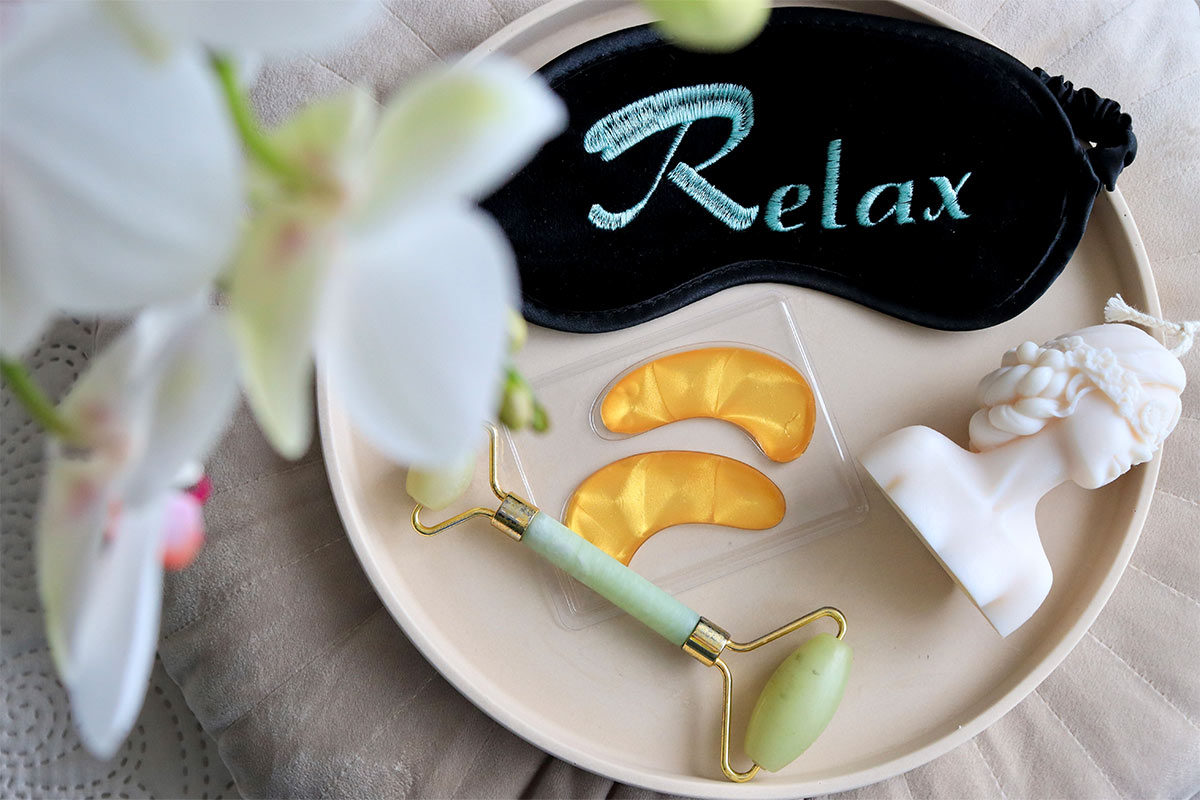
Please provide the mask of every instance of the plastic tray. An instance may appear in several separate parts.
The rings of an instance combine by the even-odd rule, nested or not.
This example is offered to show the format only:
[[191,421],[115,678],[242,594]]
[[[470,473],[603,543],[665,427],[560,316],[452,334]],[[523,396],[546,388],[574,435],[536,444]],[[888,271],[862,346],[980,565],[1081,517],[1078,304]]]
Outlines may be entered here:
[[[603,466],[624,457],[657,450],[689,450],[711,452],[737,459],[763,472],[782,490],[788,507],[782,521],[768,531],[751,531],[697,524],[675,526],[651,537],[638,551],[630,566],[672,594],[712,581],[861,521],[867,512],[864,490],[826,405],[786,298],[773,292],[723,305],[710,313],[572,363],[561,365],[531,381],[541,401],[554,411],[552,428],[545,434],[521,433],[508,439],[525,498],[562,520],[568,499],[582,480]],[[788,463],[770,462],[748,435],[728,423],[704,419],[684,420],[638,435],[619,435],[607,430],[599,416],[599,404],[613,383],[632,368],[669,353],[713,346],[730,346],[764,351],[794,366],[807,379],[816,399],[817,417],[812,440],[803,455]],[[542,577],[563,626],[579,629],[614,616],[620,611],[563,573],[546,565]]]

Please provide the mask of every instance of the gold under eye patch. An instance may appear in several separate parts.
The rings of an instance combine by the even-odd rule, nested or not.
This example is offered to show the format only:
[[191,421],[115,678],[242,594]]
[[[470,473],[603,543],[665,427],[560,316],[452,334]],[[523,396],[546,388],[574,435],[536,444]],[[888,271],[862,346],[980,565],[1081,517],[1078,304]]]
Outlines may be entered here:
[[565,525],[627,566],[643,541],[664,528],[687,523],[706,523],[752,530],[767,529],[781,522],[786,508],[783,494],[771,480],[749,465],[717,454],[683,451],[661,451],[634,455],[607,465],[586,478],[569,499],[564,519]]
[[815,399],[809,384],[799,372],[778,358],[756,351],[731,347],[716,347],[689,351],[662,357],[632,370],[615,384],[601,403],[601,418],[608,429],[616,433],[638,434],[674,421],[699,417],[713,417],[731,422],[752,435],[769,459],[778,462],[792,461],[804,452],[812,438],[815,421]]

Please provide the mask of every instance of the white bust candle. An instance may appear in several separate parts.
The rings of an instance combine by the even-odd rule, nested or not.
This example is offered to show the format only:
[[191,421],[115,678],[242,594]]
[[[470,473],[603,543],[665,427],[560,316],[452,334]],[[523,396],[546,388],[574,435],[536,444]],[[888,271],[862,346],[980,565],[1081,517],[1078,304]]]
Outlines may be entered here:
[[1036,527],[1035,508],[1042,496],[1068,479],[1089,490],[1108,484],[1137,464],[1150,460],[1179,419],[1185,374],[1179,359],[1145,332],[1126,324],[1104,324],[1069,333],[1040,347],[1029,341],[1003,355],[1002,366],[979,382],[980,409],[970,420],[970,450],[965,450],[932,429],[920,425],[899,430],[872,445],[860,458],[868,473],[952,577],[1000,634],[1006,636],[1028,620],[1045,599],[1053,579]]

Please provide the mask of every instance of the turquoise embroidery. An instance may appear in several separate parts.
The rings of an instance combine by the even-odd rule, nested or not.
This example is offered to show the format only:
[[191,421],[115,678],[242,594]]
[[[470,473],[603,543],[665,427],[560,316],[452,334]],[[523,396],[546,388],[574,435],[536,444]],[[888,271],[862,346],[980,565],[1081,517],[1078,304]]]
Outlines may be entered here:
[[958,219],[966,219],[970,215],[963,211],[958,202],[958,195],[966,181],[973,173],[967,172],[955,186],[951,186],[949,179],[945,177],[930,177],[929,179],[937,188],[942,198],[942,206],[938,208],[936,212],[931,213],[931,209],[924,209],[923,216],[925,220],[930,221],[936,220],[944,208],[951,218]]
[[604,161],[610,161],[647,137],[677,126],[679,130],[649,190],[640,202],[622,212],[612,212],[597,203],[589,211],[589,220],[602,229],[615,230],[624,227],[638,215],[658,187],[691,123],[701,119],[718,117],[730,119],[731,129],[726,142],[712,157],[695,167],[679,162],[669,175],[669,179],[716,218],[735,230],[742,230],[750,226],[757,216],[759,206],[743,207],[699,175],[699,171],[711,165],[730,152],[745,138],[753,124],[753,102],[751,94],[745,87],[723,83],[670,89],[640,100],[600,119],[584,135],[584,149],[590,153],[599,153]]
[[[915,223],[910,214],[914,188],[913,180],[902,183],[886,183],[874,187],[863,195],[857,207],[856,217],[859,224],[865,227],[870,227],[878,224],[894,214],[898,224]],[[883,192],[892,188],[897,189],[897,200],[879,219],[873,221],[870,217],[871,207]]]
[[846,227],[836,222],[838,184],[840,175],[841,147],[842,140],[839,138],[830,142],[827,152],[826,179],[824,190],[822,210],[822,227],[826,229],[835,229]]
[[668,152],[667,156],[659,170],[648,192],[639,202],[630,208],[618,213],[609,212],[597,203],[591,206],[588,217],[591,222],[601,229],[610,230],[616,230],[622,228],[635,218],[645,206],[657,188],[666,170],[680,143],[690,127],[690,122],[681,126]]
[[[781,218],[782,214],[799,209],[806,203],[811,194],[809,186],[805,184],[787,184],[775,190],[768,201],[764,216],[764,220],[769,229],[779,232],[786,232],[800,227],[804,224],[800,222],[791,225],[783,225]],[[787,194],[792,189],[796,189],[797,199],[795,203],[786,207],[781,206]]]
[[[734,231],[747,230],[757,219],[759,206],[742,206],[699,173],[725,156],[746,138],[754,123],[753,97],[747,88],[728,82],[668,89],[628,105],[598,120],[584,135],[584,149],[609,162],[652,135],[678,128],[648,191],[636,204],[622,211],[611,211],[596,203],[589,208],[588,219],[599,228],[612,231],[625,227],[641,213],[665,177],[715,218]],[[873,227],[893,216],[898,226],[918,222],[912,215],[916,180],[878,184],[863,194],[856,208],[856,220],[859,227]],[[729,119],[729,136],[715,154],[695,167],[680,161],[669,170],[682,142],[694,122],[714,118]],[[780,186],[769,196],[763,221],[771,231],[788,232],[804,226],[803,221],[784,225],[782,215],[805,207],[811,195],[810,185],[799,183]],[[848,227],[837,221],[843,139],[839,138],[829,141],[820,216],[822,229],[831,230]],[[936,221],[945,209],[948,219],[961,220],[971,216],[961,208],[958,196],[972,172],[965,173],[956,186],[944,175],[929,178],[942,200],[938,209],[924,208],[922,216],[925,221]],[[882,215],[872,220],[871,212],[878,199],[889,189],[896,189],[896,199]],[[796,201],[784,207],[785,198],[795,189]]]
[[733,230],[744,230],[750,227],[756,219],[759,207],[755,206],[747,208],[740,205],[714,186],[689,165],[681,162],[677,164],[668,177],[681,189],[706,209],[715,217]]

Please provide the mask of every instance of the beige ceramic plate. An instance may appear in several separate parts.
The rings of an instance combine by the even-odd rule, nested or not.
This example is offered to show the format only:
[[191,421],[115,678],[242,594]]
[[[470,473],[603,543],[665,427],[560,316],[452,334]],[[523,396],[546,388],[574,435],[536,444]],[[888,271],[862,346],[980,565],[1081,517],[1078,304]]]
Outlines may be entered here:
[[[864,523],[681,594],[682,600],[745,640],[824,603],[845,611],[856,662],[841,709],[821,739],[786,770],[738,786],[723,780],[716,760],[720,677],[623,616],[574,632],[557,623],[534,556],[479,521],[428,541],[409,528],[410,503],[403,493],[403,473],[369,450],[338,410],[336,393],[323,383],[320,390],[322,435],[330,476],[347,531],[372,582],[395,618],[433,664],[480,708],[524,738],[570,762],[623,781],[685,796],[794,798],[866,785],[923,764],[979,733],[1025,697],[1060,663],[1098,615],[1128,561],[1147,511],[1158,469],[1157,459],[1097,492],[1060,486],[1038,508],[1038,522],[1055,574],[1053,591],[1035,618],[1006,640],[997,636],[873,487],[867,488],[872,510]],[[789,299],[828,402],[852,455],[885,433],[908,424],[928,424],[963,443],[977,379],[996,366],[1003,351],[1029,338],[1038,341],[1099,321],[1103,302],[1115,291],[1154,314],[1160,311],[1148,261],[1124,200],[1116,193],[1099,198],[1087,235],[1063,275],[1033,307],[1009,323],[978,332],[950,333],[921,329],[827,295],[792,287],[769,287]],[[535,67],[586,39],[645,21],[630,3],[551,4],[507,27],[473,53],[504,51]],[[693,318],[765,288],[748,286],[729,290],[632,330],[588,337],[535,329],[521,360],[527,374],[537,375]],[[754,695],[789,647],[784,643],[730,659],[741,689],[734,725],[738,742]],[[853,7],[969,30],[931,7],[910,1]],[[492,502],[480,474],[471,499]],[[572,469],[570,452],[550,468]]]

